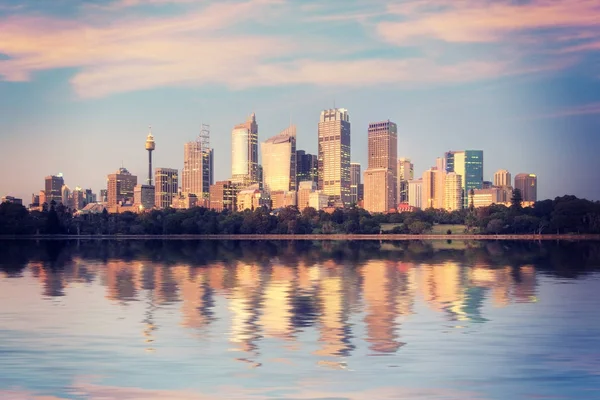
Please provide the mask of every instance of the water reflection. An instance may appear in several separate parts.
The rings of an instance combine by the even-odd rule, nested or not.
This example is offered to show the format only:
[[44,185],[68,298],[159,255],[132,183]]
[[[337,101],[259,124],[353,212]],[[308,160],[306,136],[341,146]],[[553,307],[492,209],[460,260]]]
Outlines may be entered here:
[[[401,339],[399,320],[411,316],[417,296],[451,323],[473,322],[480,323],[487,321],[481,307],[488,296],[496,307],[503,307],[515,302],[536,301],[536,271],[533,265],[509,266],[494,266],[487,262],[476,262],[468,266],[459,261],[446,260],[435,264],[405,261],[408,249],[419,248],[410,255],[419,257],[423,252],[422,243],[410,243],[395,253],[402,258],[397,261],[380,259],[352,260],[352,256],[370,250],[371,243],[353,248],[330,242],[322,245],[330,257],[317,257],[304,253],[291,254],[289,243],[255,245],[251,255],[243,243],[238,243],[246,259],[236,260],[229,259],[209,261],[203,265],[179,263],[148,259],[119,260],[110,255],[102,263],[89,256],[91,243],[82,244],[48,242],[41,244],[47,251],[45,261],[27,261],[24,268],[40,282],[43,296],[64,296],[66,288],[76,284],[99,284],[105,287],[106,300],[123,304],[134,301],[144,302],[145,310],[141,317],[143,334],[149,344],[154,342],[157,328],[153,319],[161,306],[180,303],[180,325],[189,329],[200,330],[219,318],[229,318],[229,339],[236,358],[257,366],[261,340],[269,338],[295,342],[296,332],[312,327],[318,331],[319,348],[314,352],[326,363],[350,355],[354,347],[351,319],[354,314],[364,313],[365,338],[373,355],[395,353],[404,343]],[[215,310],[216,298],[226,302],[229,315]],[[487,248],[476,248],[480,256],[491,255]],[[459,258],[460,253],[445,253],[446,258]],[[192,246],[185,246],[184,257],[190,256]],[[101,253],[109,249],[101,246],[97,249]],[[121,243],[130,255],[128,244]],[[148,243],[139,243],[142,250]],[[5,271],[7,277],[15,275]],[[231,244],[225,244],[226,251]]]
[[416,338],[404,329],[414,319],[429,313],[445,323],[432,329],[440,331],[488,325],[491,310],[544,300],[539,288],[544,277],[577,277],[598,269],[600,257],[597,244],[474,243],[442,244],[415,242],[393,243],[345,243],[157,242],[91,242],[0,242],[0,291],[16,279],[34,282],[38,293],[45,298],[79,297],[88,291],[100,290],[106,305],[117,311],[123,309],[136,320],[137,342],[145,352],[157,354],[174,335],[173,327],[165,321],[175,319],[175,325],[199,343],[215,343],[215,334],[223,339],[227,359],[249,368],[265,367],[275,361],[291,364],[290,357],[309,358],[313,364],[337,370],[348,368],[348,360],[361,354],[368,356],[396,356]]

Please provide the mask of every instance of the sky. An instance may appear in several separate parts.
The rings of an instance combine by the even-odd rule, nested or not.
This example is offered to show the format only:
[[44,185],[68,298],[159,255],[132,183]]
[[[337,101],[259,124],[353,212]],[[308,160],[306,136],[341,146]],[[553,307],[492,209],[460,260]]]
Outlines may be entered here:
[[231,177],[231,129],[255,112],[262,142],[293,123],[297,125],[297,148],[317,152],[317,126],[321,110],[336,106],[348,109],[352,126],[352,160],[367,166],[367,123],[390,119],[398,124],[399,155],[413,160],[416,176],[435,164],[435,159],[448,150],[480,149],[484,151],[484,178],[491,181],[497,169],[538,174],[538,200],[569,194],[600,201],[600,77],[600,2],[593,0],[407,0],[403,1],[363,0],[80,0],[0,0],[0,172],[0,195],[13,195],[28,200],[43,188],[45,176],[62,172],[68,187],[92,188],[95,193],[106,186],[106,176],[123,165],[143,181],[147,174],[147,154],[143,148],[149,125],[155,138],[154,167],[183,168],[183,143],[196,139],[202,124],[210,124],[211,144],[215,152],[215,181]]

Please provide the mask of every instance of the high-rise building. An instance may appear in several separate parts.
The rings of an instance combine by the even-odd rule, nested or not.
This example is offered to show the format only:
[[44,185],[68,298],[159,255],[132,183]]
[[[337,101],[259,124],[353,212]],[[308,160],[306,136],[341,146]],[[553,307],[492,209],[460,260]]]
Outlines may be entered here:
[[61,189],[61,201],[64,206],[71,208],[72,206],[72,193],[70,189],[67,185],[63,185]]
[[126,168],[121,167],[117,172],[108,175],[107,180],[107,203],[109,207],[115,206],[129,200],[129,201],[133,202],[134,192],[134,188],[137,184],[137,176],[132,175]]
[[494,186],[499,187],[508,187],[512,186],[512,183],[511,176],[510,172],[504,169],[502,169],[497,171],[494,175]]
[[397,206],[394,201],[395,190],[392,192],[389,187],[395,187],[394,183],[395,179],[391,170],[387,168],[368,168],[364,174],[364,209],[372,213],[383,213],[387,212],[391,209],[395,209]]
[[134,206],[138,207],[138,211],[148,210],[153,208],[155,204],[155,187],[151,185],[136,185],[134,189]]
[[[368,169],[378,169],[385,168],[389,170],[394,182],[387,188],[388,193],[385,194],[386,198],[391,200],[390,208],[396,208],[397,192],[398,165],[397,160],[397,124],[388,120],[385,121],[370,123],[368,129]],[[369,190],[365,188],[365,198]],[[375,195],[385,195],[381,193]]]
[[237,209],[237,198],[238,186],[229,180],[224,181],[219,181],[210,186],[210,208],[220,212],[224,210],[228,210],[233,211]]
[[398,203],[408,203],[409,193],[409,188],[408,181],[413,180],[414,178],[414,165],[412,164],[410,159],[404,158],[400,158],[398,162],[397,199]]
[[74,210],[78,210],[82,209],[85,205],[85,194],[83,190],[79,187],[77,187],[73,190],[72,195],[72,202]]
[[461,210],[463,206],[462,177],[454,172],[446,173],[445,180],[444,207],[447,211],[452,211]]
[[93,193],[92,189],[85,189],[85,205],[93,203],[96,203],[97,197],[96,199],[96,195]]
[[322,111],[320,117],[320,121],[318,125],[318,187],[324,194],[328,195],[330,203],[337,203],[350,204],[350,164],[351,142],[351,126],[348,111],[342,108],[335,108]]
[[209,188],[213,181],[213,149],[209,148],[208,135],[208,130],[203,128],[203,131],[196,141],[189,142],[184,144],[184,166],[182,170],[182,193],[194,194],[200,199],[204,198],[209,199]]
[[57,204],[62,203],[62,193],[61,191],[64,184],[64,180],[63,176],[60,172],[59,174],[45,177],[45,201],[49,206],[53,201]]
[[520,173],[515,176],[514,188],[520,190],[522,197],[523,202],[537,202],[537,176],[534,174]]
[[31,206],[39,206],[40,204],[40,198],[39,193],[37,196],[36,194],[32,194],[31,202]]
[[292,125],[277,135],[270,138],[261,144],[263,175],[263,182],[264,190],[268,193],[275,191],[280,191],[287,192],[296,190],[296,176],[297,172],[296,159],[296,127]]
[[463,195],[465,208],[468,205],[468,194],[471,189],[483,189],[483,181],[484,167],[483,163],[484,159],[482,150],[465,150],[463,151],[452,151],[445,153],[445,166],[447,172],[454,172],[461,176],[463,181]]
[[316,155],[306,153],[304,150],[297,150],[296,153],[297,177],[297,182],[308,181],[312,181],[318,184],[318,156]]
[[178,170],[169,168],[155,168],[155,207],[162,209],[170,207],[174,198],[178,193]]
[[252,113],[246,122],[236,125],[232,132],[232,182],[239,184],[245,187],[259,182],[258,165],[258,126],[254,113]]
[[100,198],[102,203],[107,203],[108,201],[108,190],[106,189],[101,189],[100,192]]
[[422,180],[422,209],[434,208],[439,209],[444,208],[445,180],[446,172],[442,170],[438,170],[436,166],[424,172]]
[[359,185],[361,184],[361,167],[360,163],[352,162],[350,166],[351,175],[350,196],[350,202],[353,204],[358,204],[359,199],[358,196]]
[[409,190],[408,191],[408,204],[413,207],[418,208],[422,208],[422,184],[423,182],[421,178],[417,180],[412,180],[408,181]]
[[154,138],[151,132],[151,128],[149,126],[149,131],[145,145],[145,148],[148,152],[149,161],[148,170],[148,174],[147,185],[152,185],[152,153],[155,149],[155,143]]

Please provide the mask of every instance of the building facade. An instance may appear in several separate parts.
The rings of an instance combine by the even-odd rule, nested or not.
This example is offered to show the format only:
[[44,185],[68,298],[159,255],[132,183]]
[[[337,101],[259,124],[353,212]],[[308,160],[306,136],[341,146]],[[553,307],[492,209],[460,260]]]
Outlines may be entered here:
[[[368,169],[379,169],[384,168],[389,170],[394,182],[386,188],[388,193],[378,195],[385,196],[389,201],[391,198],[391,205],[397,203],[398,158],[397,157],[397,124],[388,120],[378,122],[370,123],[368,129]],[[368,190],[365,186],[365,205]]]
[[256,121],[256,117],[253,112],[246,122],[235,126],[232,132],[232,182],[243,186],[244,187],[255,184],[259,182],[258,145],[258,125]]
[[395,196],[395,191],[390,190],[390,188],[395,189],[394,181],[396,180],[391,170],[387,168],[368,168],[364,174],[364,209],[372,213],[385,213],[392,209],[396,209],[396,205],[394,200]]
[[273,210],[283,208],[290,206],[297,206],[297,191],[270,191],[271,207]]
[[495,172],[494,177],[494,183],[493,181],[494,186],[499,187],[508,187],[512,186],[512,181],[510,172],[506,170],[502,169]]
[[173,200],[178,193],[178,187],[179,181],[177,169],[165,168],[156,168],[154,173],[155,187],[155,208],[163,209],[171,207]]
[[474,208],[485,207],[489,206],[493,204],[503,203],[502,198],[502,188],[490,188],[486,189],[473,189],[473,204]]
[[131,174],[127,169],[122,167],[116,172],[107,176],[107,204],[110,208],[128,201],[133,202],[134,194],[134,189],[137,184],[137,176]]
[[455,211],[463,209],[464,199],[463,201],[462,181],[462,177],[454,172],[446,173],[445,180],[444,207],[445,210],[450,211]]
[[321,111],[320,120],[318,126],[318,189],[323,191],[323,193],[329,196],[330,203],[335,203],[350,204],[350,163],[351,141],[351,127],[348,110],[339,108]]
[[199,198],[209,198],[209,189],[213,182],[213,149],[208,148],[204,148],[201,140],[189,142],[184,144],[184,165],[181,174],[182,192],[196,195]]
[[328,207],[330,196],[324,193],[320,190],[310,192],[309,197],[309,206],[317,210],[322,210]]
[[155,187],[151,185],[136,185],[134,189],[134,204],[140,211],[152,209],[155,204]]
[[397,198],[397,203],[408,203],[409,193],[408,195],[409,187],[408,182],[414,179],[414,165],[412,164],[410,159],[405,158],[399,158],[398,163]]
[[515,176],[514,188],[520,190],[522,196],[523,202],[537,202],[537,177],[535,174],[521,173]]
[[484,159],[482,150],[465,150],[463,151],[452,151],[445,153],[445,168],[446,172],[454,172],[461,176],[463,181],[463,192],[464,206],[468,207],[468,195],[471,189],[483,189]]
[[310,206],[310,194],[317,190],[317,184],[312,181],[303,181],[299,182],[299,186],[297,204],[299,210],[302,211]]
[[409,189],[408,193],[409,195],[408,200],[408,204],[413,207],[421,209],[422,205],[422,184],[423,182],[421,178],[417,180],[412,180],[408,181],[408,185]]
[[210,208],[220,212],[224,210],[228,210],[232,211],[237,210],[237,198],[238,186],[229,180],[224,181],[219,181],[210,187]]
[[64,179],[62,174],[58,174],[45,177],[45,192],[44,190],[45,197],[45,201],[49,206],[53,201],[57,204],[62,203],[62,188],[64,184]]
[[296,127],[292,125],[277,135],[270,138],[261,144],[263,177],[263,189],[268,193],[275,191],[295,191],[297,187],[296,142]]
[[422,209],[434,208],[439,209],[444,208],[445,180],[446,172],[442,170],[438,170],[436,166],[424,172],[422,179]]
[[350,198],[351,204],[358,204],[359,198],[359,186],[361,183],[361,167],[360,163],[352,162],[350,166],[351,174]]
[[318,184],[318,156],[316,155],[306,153],[304,150],[297,150],[296,153],[297,177],[297,182],[308,181],[312,181]]
[[268,198],[264,196],[263,191],[258,188],[258,183],[245,189],[241,190],[237,193],[237,210],[241,212],[245,210],[254,210],[267,204]]

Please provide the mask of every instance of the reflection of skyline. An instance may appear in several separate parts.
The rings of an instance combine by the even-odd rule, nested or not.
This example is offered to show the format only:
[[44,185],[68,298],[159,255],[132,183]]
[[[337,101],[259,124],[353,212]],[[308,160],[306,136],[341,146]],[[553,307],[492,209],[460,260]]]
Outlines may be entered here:
[[[141,329],[146,340],[151,343],[160,335],[156,322],[156,314],[162,312],[161,305],[176,304],[179,309],[179,324],[186,329],[197,330],[207,328],[216,320],[226,321],[231,349],[239,354],[235,358],[259,366],[261,341],[269,339],[295,343],[298,331],[315,329],[319,338],[319,347],[315,352],[326,363],[334,363],[352,353],[357,337],[350,322],[353,316],[364,311],[365,337],[371,352],[377,354],[393,354],[403,345],[400,322],[410,320],[416,302],[422,301],[447,321],[485,322],[486,298],[493,307],[504,307],[512,303],[534,301],[536,292],[536,272],[533,266],[490,268],[483,264],[463,266],[453,261],[434,265],[378,260],[372,260],[357,266],[333,261],[310,265],[300,262],[292,267],[277,258],[270,263],[245,262],[215,263],[201,267],[179,264],[170,266],[150,261],[125,261],[111,260],[104,263],[85,263],[83,259],[75,258],[62,269],[47,268],[42,262],[30,262],[28,267],[34,277],[41,283],[43,296],[65,296],[65,288],[81,283],[95,282],[105,287],[105,299],[123,305],[136,300],[146,304]],[[225,304],[229,315],[215,309],[217,303]]]

